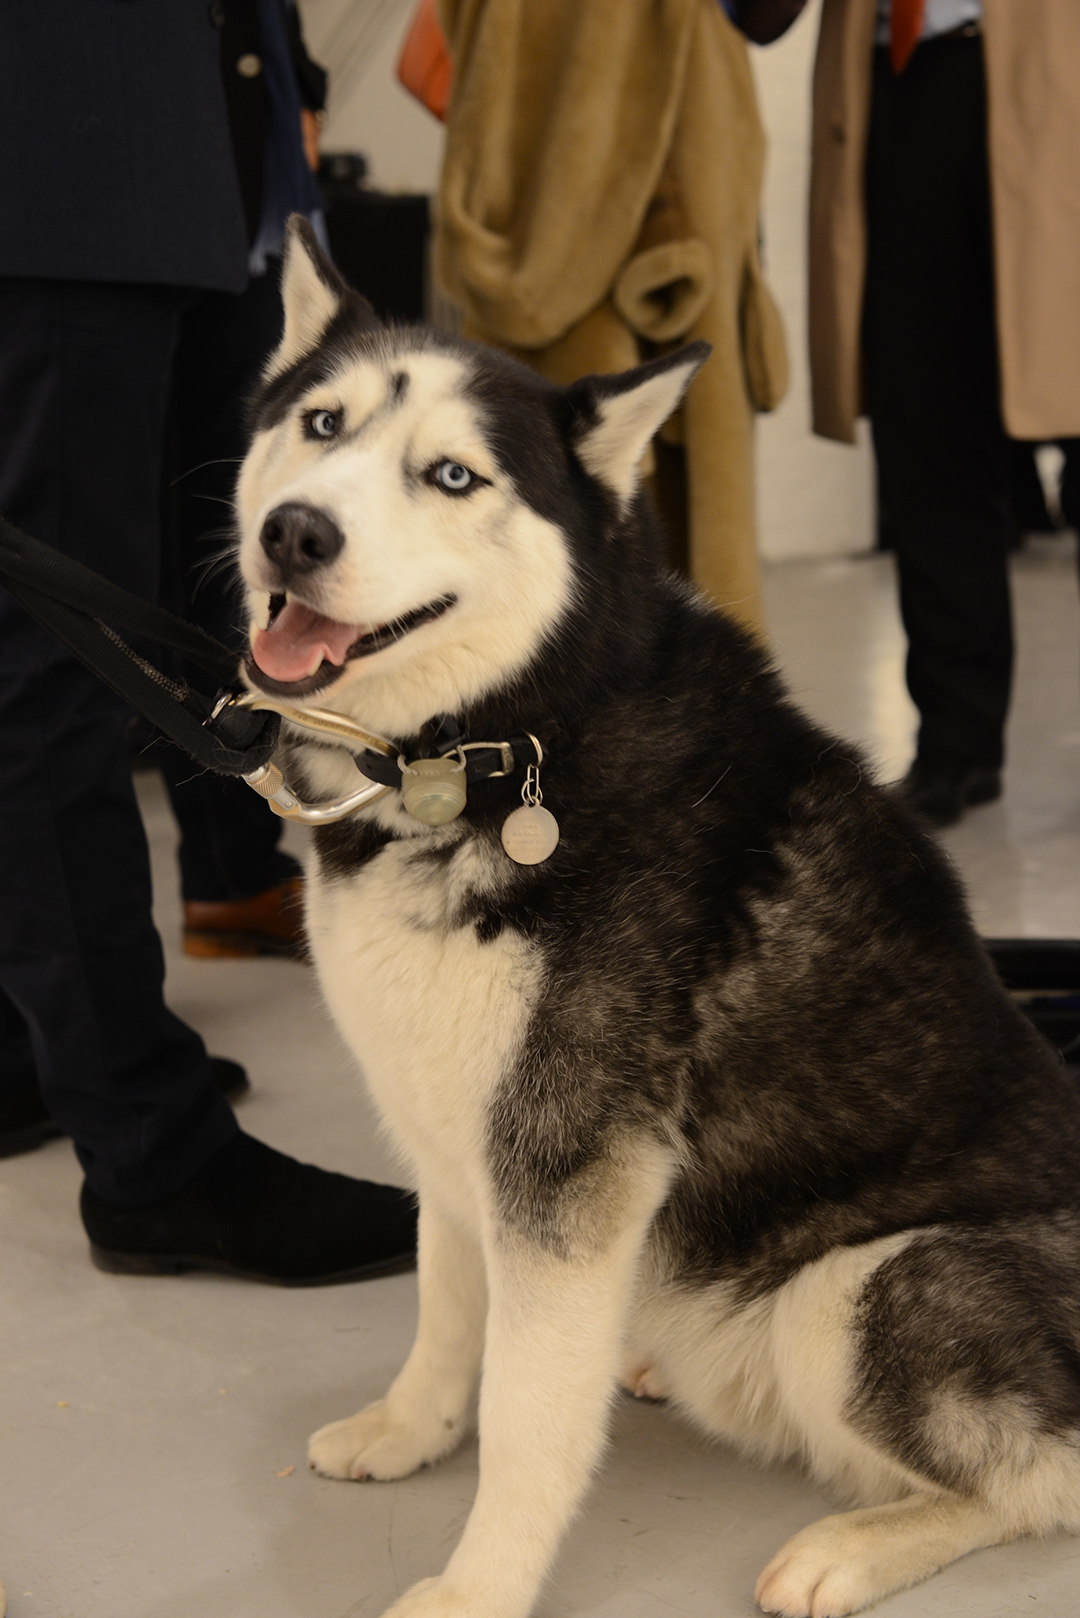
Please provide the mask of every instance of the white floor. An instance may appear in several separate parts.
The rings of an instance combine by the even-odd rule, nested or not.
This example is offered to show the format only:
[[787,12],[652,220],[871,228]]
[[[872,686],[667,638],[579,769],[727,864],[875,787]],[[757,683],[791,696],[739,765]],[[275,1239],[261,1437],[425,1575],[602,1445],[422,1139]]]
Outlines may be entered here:
[[[941,838],[965,879],[977,925],[984,936],[1080,936],[1080,608],[1074,535],[1032,539],[1013,562],[1017,673],[1008,731],[1004,798],[972,812]],[[891,557],[869,554],[854,558],[777,563],[767,573],[766,607],[777,658],[798,700],[819,722],[864,746],[883,780],[903,775],[913,753],[917,715],[903,684],[905,645],[897,610]]]
[[[15,1618],[374,1618],[412,1580],[440,1569],[463,1523],[475,1485],[475,1449],[401,1484],[341,1485],[316,1478],[303,1464],[307,1432],[382,1392],[408,1349],[416,1304],[413,1277],[297,1293],[203,1277],[155,1280],[101,1276],[89,1264],[75,1206],[80,1176],[69,1144],[0,1163],[0,1571]],[[541,1617],[643,1618],[672,1611],[707,1618],[751,1618],[753,1578],[784,1538],[827,1508],[794,1469],[764,1471],[707,1446],[662,1409],[619,1401],[610,1455],[540,1607]],[[1073,562],[1064,543],[1044,544],[1016,565],[1021,656],[1006,800],[973,813],[946,840],[968,881],[980,926],[994,934],[1080,934],[1080,615]],[[275,1145],[328,1166],[383,1178],[391,1174],[360,1087],[321,1010],[309,971],[289,963],[199,963],[180,956],[171,827],[155,778],[145,778],[144,803],[153,843],[159,920],[169,953],[169,998],[218,1051],[246,1061],[256,1089],[241,1111],[244,1127]],[[906,765],[913,721],[900,684],[901,651],[887,558],[777,565],[769,574],[769,610],[780,658],[803,702],[822,719],[868,746],[890,776]],[[890,1618],[1070,1618],[1080,1606],[1080,1542],[1060,1541],[979,1552],[879,1609]]]

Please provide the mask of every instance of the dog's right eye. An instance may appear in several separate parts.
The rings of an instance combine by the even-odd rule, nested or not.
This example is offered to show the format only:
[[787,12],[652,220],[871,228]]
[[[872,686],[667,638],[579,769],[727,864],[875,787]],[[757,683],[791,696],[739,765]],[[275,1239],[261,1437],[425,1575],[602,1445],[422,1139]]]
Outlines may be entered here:
[[448,494],[459,495],[469,492],[474,486],[487,482],[462,463],[450,460],[442,460],[431,467],[427,475],[429,481]]
[[306,413],[304,420],[305,433],[309,437],[325,441],[335,436],[339,427],[339,417],[336,412],[324,409],[319,409]]

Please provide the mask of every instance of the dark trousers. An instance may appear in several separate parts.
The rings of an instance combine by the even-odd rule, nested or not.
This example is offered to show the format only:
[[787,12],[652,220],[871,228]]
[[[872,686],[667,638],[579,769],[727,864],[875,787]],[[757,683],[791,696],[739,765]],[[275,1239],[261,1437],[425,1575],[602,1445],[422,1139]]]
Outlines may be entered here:
[[[166,606],[237,649],[246,644],[245,609],[233,559],[232,500],[238,467],[246,448],[243,405],[266,358],[280,338],[282,317],[277,273],[254,278],[244,294],[207,293],[191,300],[182,312],[173,364],[166,452],[165,535],[162,599]],[[182,896],[188,900],[242,900],[298,872],[297,863],[278,848],[283,824],[244,783],[201,771],[179,749],[160,741],[149,756],[163,774],[180,831],[179,859]],[[193,665],[182,670],[194,687],[206,690],[206,676]]]
[[877,463],[883,536],[897,554],[902,618],[908,639],[907,683],[921,717],[919,752],[992,766],[1001,764],[1012,669],[1012,630],[1007,558],[1010,537],[1008,448],[1000,414],[982,40],[961,37],[920,44],[902,76],[893,75],[886,50],[876,50],[866,177],[868,259],[863,331],[866,393]]
[[[133,1203],[163,1196],[185,1182],[238,1128],[231,1111],[214,1087],[203,1043],[163,1004],[163,953],[151,920],[149,856],[130,776],[120,703],[0,589],[0,1082],[14,1087],[38,1080],[53,1118],[73,1137],[90,1186],[102,1196]],[[24,529],[151,600],[160,588],[163,447],[175,425],[173,392],[179,343],[196,300],[173,289],[0,279],[0,510]]]

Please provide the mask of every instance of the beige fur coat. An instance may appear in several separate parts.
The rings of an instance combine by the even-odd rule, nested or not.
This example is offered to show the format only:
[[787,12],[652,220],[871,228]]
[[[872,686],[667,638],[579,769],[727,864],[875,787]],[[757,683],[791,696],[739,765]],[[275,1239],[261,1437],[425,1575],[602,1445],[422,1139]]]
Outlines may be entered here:
[[753,412],[774,407],[786,387],[786,360],[778,314],[760,276],[758,236],[764,145],[745,42],[712,0],[441,0],[441,16],[456,64],[435,238],[435,274],[442,290],[461,312],[466,335],[507,349],[551,379],[564,383],[588,372],[618,371],[689,340],[706,338],[715,350],[656,447],[654,481],[673,555],[712,598],[755,629],[761,626],[760,588],[754,535]]

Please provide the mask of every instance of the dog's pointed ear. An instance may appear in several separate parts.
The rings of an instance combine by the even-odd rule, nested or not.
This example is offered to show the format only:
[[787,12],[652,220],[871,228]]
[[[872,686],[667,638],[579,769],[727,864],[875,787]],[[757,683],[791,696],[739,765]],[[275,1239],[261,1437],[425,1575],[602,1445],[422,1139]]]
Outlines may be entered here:
[[624,505],[637,488],[639,462],[653,435],[679,404],[692,379],[711,351],[710,344],[699,340],[661,358],[620,374],[583,377],[570,388],[573,448],[587,471],[612,491]]
[[330,323],[347,302],[357,315],[375,322],[375,317],[370,305],[349,287],[324,253],[308,220],[303,215],[293,214],[286,226],[281,286],[284,320],[283,337],[266,366],[265,379],[269,380],[290,367],[317,345]]

